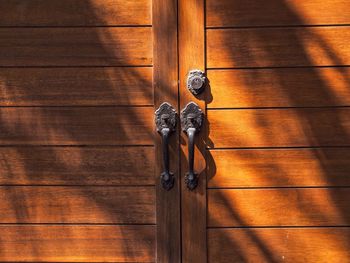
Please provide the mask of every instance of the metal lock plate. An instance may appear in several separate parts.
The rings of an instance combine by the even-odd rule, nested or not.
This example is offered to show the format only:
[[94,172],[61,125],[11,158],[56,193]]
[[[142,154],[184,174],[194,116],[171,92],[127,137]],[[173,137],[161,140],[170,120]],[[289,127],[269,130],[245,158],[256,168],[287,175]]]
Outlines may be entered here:
[[204,89],[206,85],[207,81],[207,80],[203,71],[199,70],[191,70],[189,73],[187,80],[187,87],[190,92],[195,95],[197,95],[201,93]]
[[155,115],[155,119],[156,127],[158,132],[161,132],[163,128],[169,128],[170,132],[172,132],[175,130],[176,122],[176,112],[174,108],[169,103],[165,102],[160,105],[160,107],[156,110]]

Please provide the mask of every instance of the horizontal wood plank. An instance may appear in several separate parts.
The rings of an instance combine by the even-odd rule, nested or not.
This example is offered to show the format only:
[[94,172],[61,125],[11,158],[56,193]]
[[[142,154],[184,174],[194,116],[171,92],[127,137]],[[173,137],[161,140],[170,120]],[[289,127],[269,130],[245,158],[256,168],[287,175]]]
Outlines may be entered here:
[[348,0],[306,0],[302,1],[296,0],[291,0],[287,2],[271,0],[264,1],[254,0],[207,0],[207,14],[206,19],[208,27],[222,27],[269,26],[304,25],[350,24],[350,6]]
[[317,148],[315,149],[279,149],[257,150],[212,150],[209,152],[208,165],[208,187],[273,187],[277,186],[281,187],[296,186],[350,186],[350,148]]
[[290,229],[210,229],[208,232],[208,262],[213,263],[236,262],[246,262],[250,263],[261,262],[284,262],[291,263],[314,262],[330,263],[347,262],[350,257],[350,228],[292,228]]
[[114,27],[109,28],[103,27],[97,28],[4,28],[0,29],[0,39],[2,39],[0,46],[0,66],[109,66],[132,65],[152,65],[152,47],[151,28],[124,27],[120,28]]
[[0,196],[2,201],[0,205],[0,223],[81,223],[132,224],[155,224],[155,190],[153,186],[143,187],[108,187],[104,186],[96,187],[70,187],[48,186],[8,186],[4,187],[0,187]]
[[152,72],[152,68],[137,68],[121,67],[112,68],[109,67],[105,68],[8,68],[0,69],[0,106],[59,106],[82,105],[153,105]]
[[319,189],[315,188],[290,188],[283,189],[212,189],[208,191],[208,227],[265,226],[348,226],[350,218],[350,188]]
[[44,108],[40,107],[26,107],[24,108],[0,108],[1,123],[0,128],[0,144],[3,145],[153,145],[153,107],[48,107]]
[[154,147],[106,147],[0,147],[0,184],[5,185],[125,185],[154,185]]
[[20,226],[0,226],[1,235],[0,239],[1,243],[0,261],[5,262],[155,262],[155,226],[149,226],[58,226],[54,225],[48,226],[39,225],[35,226]]
[[28,1],[14,0],[9,1],[0,1],[0,26],[85,26],[130,25],[146,25],[151,24],[151,0],[88,0],[63,0],[57,1],[35,0]]
[[349,27],[326,26],[326,27],[277,28],[251,29],[233,29],[207,30],[207,66],[210,68],[235,68],[264,67],[283,67],[306,66],[325,66],[350,65],[350,49],[348,44],[350,40],[350,32]]
[[344,67],[335,67],[333,68],[303,68],[255,69],[233,70],[209,70],[207,74],[210,81],[210,90],[207,90],[207,99],[209,108],[218,108],[273,107],[292,107],[315,106],[319,107],[326,106],[350,106],[350,93],[349,84],[350,68]]
[[208,121],[210,126],[209,131],[210,146],[214,148],[239,147],[287,147],[310,146],[350,146],[350,108],[309,108],[307,109],[284,109],[244,110],[212,110],[208,111]]

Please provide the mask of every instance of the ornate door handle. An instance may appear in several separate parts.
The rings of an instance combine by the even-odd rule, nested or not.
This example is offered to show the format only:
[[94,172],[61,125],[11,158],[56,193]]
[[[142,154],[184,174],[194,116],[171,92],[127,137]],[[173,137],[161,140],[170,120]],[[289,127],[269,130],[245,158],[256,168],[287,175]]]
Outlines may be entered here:
[[170,172],[169,165],[169,150],[168,146],[169,138],[170,134],[175,130],[176,122],[176,111],[169,103],[165,102],[160,105],[160,106],[155,112],[155,121],[157,130],[162,136],[162,142],[163,164],[163,171],[160,176],[162,185],[165,190],[169,190],[173,187],[174,183],[174,175]]
[[193,102],[189,102],[181,112],[180,116],[182,129],[188,136],[188,172],[185,177],[185,182],[189,190],[195,189],[198,184],[198,175],[194,171],[194,146],[195,134],[200,131],[200,128],[202,124],[203,118],[203,114],[201,110],[197,104]]

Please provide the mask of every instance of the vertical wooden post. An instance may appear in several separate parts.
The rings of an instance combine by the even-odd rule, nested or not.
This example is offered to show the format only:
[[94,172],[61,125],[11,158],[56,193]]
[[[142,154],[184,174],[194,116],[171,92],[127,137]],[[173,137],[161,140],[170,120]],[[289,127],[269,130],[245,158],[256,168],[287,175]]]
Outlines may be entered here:
[[[177,40],[177,0],[153,0],[153,49],[154,69],[153,73],[154,101],[155,110],[162,102],[168,102],[176,109],[178,109],[178,63]],[[173,188],[168,191],[162,188],[160,181],[160,176],[162,169],[162,153],[161,136],[155,132],[156,162],[156,171],[157,219],[157,262],[162,263],[181,263],[180,201],[179,148],[179,123],[177,123],[177,131],[171,135],[169,148],[170,158],[170,170],[174,173],[175,179],[175,184]]]
[[[206,199],[205,146],[205,142],[207,135],[206,120],[199,134],[196,134],[195,145],[195,158],[194,169],[199,175],[199,184],[195,190],[189,191],[184,183],[184,179],[185,175],[188,170],[188,145],[187,136],[181,131],[181,136],[181,195],[182,225],[182,263],[205,263],[207,259],[206,234]],[[189,71],[194,69],[205,70],[205,23],[204,19],[205,11],[204,0],[179,0],[179,51],[180,109],[184,108],[186,104],[192,101],[198,104],[204,113],[205,111],[204,93],[195,96],[187,90],[186,83],[187,76]]]

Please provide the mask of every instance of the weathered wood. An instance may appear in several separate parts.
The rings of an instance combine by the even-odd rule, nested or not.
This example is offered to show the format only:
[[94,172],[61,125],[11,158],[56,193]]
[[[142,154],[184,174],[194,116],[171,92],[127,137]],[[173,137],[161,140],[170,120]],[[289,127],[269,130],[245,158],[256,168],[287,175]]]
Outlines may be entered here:
[[0,147],[0,184],[5,185],[125,185],[154,185],[154,147],[106,147]]
[[350,148],[321,148],[317,149],[291,149],[247,150],[211,150],[210,155],[212,158],[208,160],[209,187],[269,187],[280,186],[284,187],[289,186],[350,186]]
[[[205,141],[207,137],[207,133],[206,122],[201,128],[200,133],[196,134],[195,145],[195,150],[194,169],[198,176],[198,186],[193,191],[189,191],[185,183],[185,176],[188,170],[188,136],[182,131],[180,140],[181,146],[181,187],[182,191],[181,195],[182,203],[182,263],[207,263],[206,224],[206,180]],[[192,101],[198,104],[204,113],[205,111],[205,95],[193,96],[187,89],[186,80],[190,70],[197,69],[205,71],[206,64],[205,61],[205,0],[179,0],[179,75],[180,85],[179,90],[180,94],[180,110],[184,108],[188,103]]]
[[143,224],[155,224],[155,192],[154,187],[150,186],[146,187],[109,187],[103,186],[97,187],[93,186],[89,187],[72,187],[50,186],[9,186],[5,187],[0,187],[0,194],[2,202],[0,204],[0,223],[80,223],[98,223]]
[[5,145],[92,145],[153,145],[153,107],[79,107],[67,107],[29,108],[1,108],[0,144]]
[[348,76],[350,76],[350,68],[344,67],[335,67],[333,68],[302,68],[256,69],[234,70],[212,70],[208,71],[208,77],[210,81],[210,90],[207,90],[207,99],[209,108],[215,108],[266,107],[279,107],[326,106],[346,106],[350,105],[350,94]]
[[152,47],[151,28],[124,27],[120,28],[114,27],[100,27],[98,28],[5,28],[0,29],[0,39],[2,39],[0,46],[0,66],[108,66],[131,65],[152,65]]
[[28,1],[14,0],[9,1],[0,1],[0,26],[99,26],[132,25],[147,25],[151,23],[151,0],[88,0],[63,0],[57,1],[35,0]]
[[43,106],[98,105],[153,105],[152,72],[152,68],[111,68],[16,68],[0,69],[0,105],[5,106]]
[[292,189],[212,189],[208,191],[208,227],[215,227],[260,226],[347,226],[350,218],[350,209],[349,205],[350,199],[350,188],[319,189],[313,188],[296,188]]
[[284,262],[291,263],[314,262],[346,262],[350,257],[349,247],[350,241],[350,228],[302,228],[250,229],[211,229],[208,231],[209,257],[209,262],[213,263],[234,262],[247,262],[251,263],[256,262]]
[[305,66],[321,66],[350,65],[350,48],[348,44],[350,40],[350,31],[348,27],[327,26],[327,27],[276,28],[252,29],[233,29],[207,30],[207,65],[209,68],[266,67],[282,67]]
[[[161,183],[160,176],[163,171],[163,155],[162,140],[160,134],[154,130],[156,156],[155,154],[156,166],[155,176],[156,180],[157,204],[157,263],[176,263],[181,262],[181,222],[180,199],[180,178],[179,155],[179,123],[177,123],[176,130],[171,135],[169,142],[169,162],[170,170],[174,176],[174,185],[172,189],[168,191],[164,189]],[[153,37],[154,47],[153,51],[154,61],[154,71],[153,86],[155,93],[155,101],[154,99],[155,110],[164,102],[168,102],[178,111],[178,78],[179,80],[178,65],[177,12],[177,0],[152,0],[153,10]]]
[[33,226],[15,226],[0,226],[1,235],[0,239],[1,243],[0,261],[5,262],[10,261],[31,262],[155,262],[155,226],[149,226],[70,226],[55,225],[45,226],[41,225]]
[[231,26],[235,27],[246,26],[275,26],[298,25],[350,24],[350,6],[348,0],[306,0],[302,1],[296,0],[291,0],[287,2],[283,1],[269,0],[265,1],[253,0],[207,0],[207,27],[227,27]]
[[311,108],[307,109],[277,109],[255,110],[214,110],[208,111],[208,119],[210,126],[210,133],[211,147],[279,147],[310,146],[350,146],[350,109],[346,108]]

